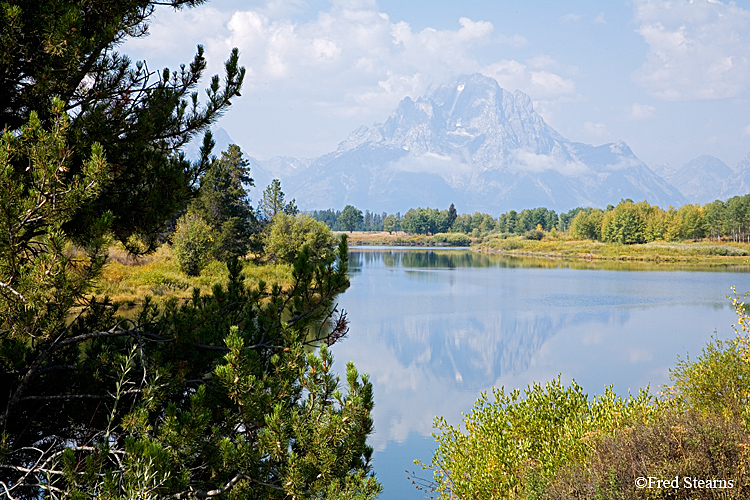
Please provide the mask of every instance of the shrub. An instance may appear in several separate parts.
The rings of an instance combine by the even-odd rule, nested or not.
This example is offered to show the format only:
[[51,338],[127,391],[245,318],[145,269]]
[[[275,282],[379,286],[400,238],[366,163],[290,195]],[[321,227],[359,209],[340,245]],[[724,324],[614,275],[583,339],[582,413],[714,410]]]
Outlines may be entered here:
[[174,252],[180,267],[183,272],[189,276],[198,276],[203,268],[210,260],[213,247],[213,241],[211,229],[200,215],[189,212],[178,220],[176,230],[173,236]]
[[484,392],[463,421],[465,430],[450,425],[442,418],[435,419],[438,447],[430,464],[422,468],[432,470],[440,498],[474,498],[481,499],[534,497],[543,490],[548,480],[562,467],[583,460],[590,446],[586,438],[596,431],[618,428],[652,412],[651,398],[643,391],[638,397],[625,400],[617,397],[609,388],[602,395],[591,400],[575,382],[565,388],[558,378],[543,387],[536,383],[525,390],[523,397],[518,389],[506,395],[503,388],[493,389],[494,401],[490,402]]
[[750,354],[750,318],[747,314],[742,297],[733,296],[733,305],[738,318],[737,324],[733,326],[737,336],[728,340],[715,339],[704,347],[701,354],[694,361],[679,359],[675,368],[669,371],[675,384],[666,391],[668,395],[694,408],[723,415],[727,418],[742,419],[749,430],[750,428]]
[[300,214],[294,216],[283,213],[278,213],[273,218],[267,230],[264,240],[264,251],[267,258],[272,261],[277,262],[292,263],[303,246],[308,245],[313,260],[320,260],[333,251],[335,242],[332,232],[325,223],[317,221],[308,215]]
[[543,238],[545,234],[544,231],[537,229],[533,229],[528,231],[524,234],[524,238],[530,240],[534,240],[539,241]]
[[514,250],[523,248],[524,246],[523,242],[516,238],[511,239],[506,239],[500,242],[499,247],[502,250]]
[[[745,499],[750,491],[750,486],[743,473],[749,465],[747,449],[750,441],[739,421],[725,419],[717,414],[702,414],[693,410],[687,411],[675,406],[659,412],[653,422],[618,429],[614,435],[602,434],[595,438],[591,454],[585,461],[562,468],[554,479],[550,481],[542,498],[560,500],[572,498],[585,499],[703,498]],[[649,477],[671,480],[677,478],[676,488],[637,488],[636,479]],[[711,480],[711,488],[695,488],[694,480]]]
[[[493,389],[495,401],[490,403],[484,393],[463,421],[464,429],[450,426],[440,417],[436,421],[438,447],[430,464],[422,467],[433,471],[435,491],[443,498],[493,499],[497,498],[556,499],[714,498],[733,499],[747,498],[750,493],[750,434],[750,321],[742,297],[735,295],[732,301],[738,316],[734,339],[727,341],[713,340],[694,361],[680,360],[672,372],[673,386],[666,389],[664,399],[654,400],[642,390],[637,398],[619,399],[608,389],[602,396],[589,399],[575,382],[564,388],[558,379],[542,387],[537,384],[527,387],[523,398],[518,390],[506,395],[503,389]],[[677,489],[666,486],[638,489],[637,478],[677,479]],[[692,480],[705,481],[699,487]]]
[[750,255],[750,252],[744,249],[728,245],[706,245],[705,250],[706,254],[710,255],[725,256],[745,256]]
[[471,240],[467,235],[460,233],[438,233],[433,236],[433,240],[436,242],[443,242],[453,246],[470,246]]

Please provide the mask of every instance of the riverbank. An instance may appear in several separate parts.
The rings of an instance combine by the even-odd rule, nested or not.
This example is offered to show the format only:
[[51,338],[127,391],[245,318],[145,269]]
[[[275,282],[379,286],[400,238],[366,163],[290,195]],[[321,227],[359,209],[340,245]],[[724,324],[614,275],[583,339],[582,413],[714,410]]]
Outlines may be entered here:
[[453,233],[443,233],[432,236],[422,235],[412,235],[402,232],[376,232],[357,231],[349,233],[338,232],[348,236],[350,246],[418,246],[423,247],[466,246],[475,251],[522,257],[587,261],[626,261],[665,264],[724,266],[750,265],[750,243],[704,241],[664,242],[662,241],[628,245],[587,240],[570,240],[559,237],[546,236],[541,240],[526,239],[521,236],[508,237],[490,236],[483,238],[471,238],[465,235]]
[[343,234],[347,235],[349,246],[421,246],[430,247],[453,246],[462,246],[469,247],[480,242],[482,238],[472,238],[461,233],[440,233],[433,235],[414,234],[414,235],[399,231],[390,233],[383,231],[357,231],[349,232],[333,231],[336,236]]
[[665,264],[733,266],[742,265],[750,266],[750,244],[746,243],[703,241],[691,242],[654,242],[628,245],[587,240],[570,240],[554,238],[545,238],[541,240],[530,240],[519,237],[507,238],[491,237],[471,248],[477,251],[517,256],[525,256],[543,258],[591,261],[629,261]]
[[[648,264],[650,268],[673,265],[696,267],[750,267],[750,244],[729,242],[655,242],[644,244],[625,245],[582,240],[569,240],[546,237],[540,241],[514,237],[510,238],[490,237],[483,241],[463,235],[461,240],[454,238],[452,243],[442,235],[431,236],[381,232],[353,232],[348,234],[350,246],[397,246],[426,247],[465,246],[475,252],[505,255],[522,258],[543,259],[538,262],[561,260],[584,263],[602,262]],[[169,246],[165,245],[151,255],[133,261],[119,244],[110,249],[109,261],[105,266],[96,294],[100,296],[106,295],[127,307],[141,303],[146,295],[153,297],[159,303],[171,298],[184,299],[191,297],[193,288],[200,288],[203,294],[209,293],[214,285],[227,283],[228,275],[226,264],[212,261],[197,277],[188,277],[180,270]],[[291,278],[291,265],[258,265],[245,260],[243,272],[247,283],[268,282],[288,283]]]

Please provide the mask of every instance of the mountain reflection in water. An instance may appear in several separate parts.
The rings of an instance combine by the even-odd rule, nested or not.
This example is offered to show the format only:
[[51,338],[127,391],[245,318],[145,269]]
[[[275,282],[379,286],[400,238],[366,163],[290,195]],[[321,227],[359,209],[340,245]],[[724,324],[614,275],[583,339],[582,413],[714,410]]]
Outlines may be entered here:
[[351,287],[339,299],[339,307],[347,311],[351,329],[348,337],[333,347],[339,368],[352,359],[360,372],[369,373],[374,386],[375,399],[374,422],[375,471],[386,487],[381,499],[421,498],[406,482],[404,472],[415,458],[426,460],[434,416],[442,415],[455,425],[469,411],[480,392],[495,386],[522,388],[533,381],[545,382],[560,374],[567,384],[573,377],[589,394],[600,393],[610,383],[621,396],[651,384],[652,393],[669,380],[668,374],[678,355],[697,354],[715,331],[719,337],[730,337],[734,314],[726,297],[734,284],[738,291],[750,290],[750,273],[684,271],[674,267],[645,272],[643,266],[628,264],[618,267],[631,272],[615,271],[617,263],[599,264],[505,257],[462,250],[388,249],[353,249],[350,253]]

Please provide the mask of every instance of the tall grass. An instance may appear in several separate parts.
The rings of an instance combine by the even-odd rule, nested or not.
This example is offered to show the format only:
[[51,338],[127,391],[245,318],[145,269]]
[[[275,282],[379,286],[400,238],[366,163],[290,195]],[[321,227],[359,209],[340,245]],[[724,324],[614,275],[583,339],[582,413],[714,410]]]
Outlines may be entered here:
[[[170,246],[166,243],[150,255],[136,259],[129,256],[121,244],[114,244],[109,251],[108,262],[104,267],[103,273],[96,290],[96,296],[107,296],[113,301],[126,307],[134,307],[141,303],[146,296],[152,296],[157,302],[162,302],[169,298],[186,299],[191,298],[193,288],[199,288],[204,293],[209,293],[215,284],[226,284],[228,280],[228,271],[225,262],[211,261],[201,272],[199,276],[191,277],[181,271]],[[291,279],[291,265],[257,265],[246,259],[243,263],[243,272],[246,284],[252,286],[262,280],[268,283],[289,283]]]

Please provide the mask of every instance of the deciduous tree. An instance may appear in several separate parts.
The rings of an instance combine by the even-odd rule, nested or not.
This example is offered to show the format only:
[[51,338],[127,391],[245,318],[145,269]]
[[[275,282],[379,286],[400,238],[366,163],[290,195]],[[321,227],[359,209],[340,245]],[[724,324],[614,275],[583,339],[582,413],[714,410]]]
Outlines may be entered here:
[[351,205],[347,205],[343,210],[341,214],[338,219],[345,229],[351,232],[355,230],[363,221],[363,216],[362,212]]

